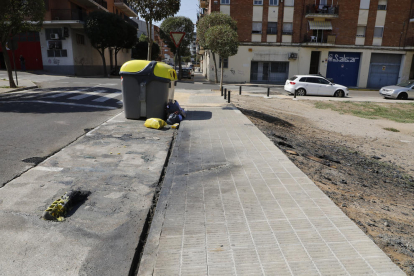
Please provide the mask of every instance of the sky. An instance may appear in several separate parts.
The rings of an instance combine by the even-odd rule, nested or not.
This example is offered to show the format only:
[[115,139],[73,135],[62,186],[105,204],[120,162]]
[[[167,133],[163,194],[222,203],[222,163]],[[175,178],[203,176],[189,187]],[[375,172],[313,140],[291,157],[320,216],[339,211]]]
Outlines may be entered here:
[[[195,24],[197,20],[197,14],[199,2],[198,0],[181,0],[181,4],[179,12],[174,16],[182,16],[189,17],[193,22]],[[160,26],[160,25],[162,21],[158,22],[155,22],[155,25]]]

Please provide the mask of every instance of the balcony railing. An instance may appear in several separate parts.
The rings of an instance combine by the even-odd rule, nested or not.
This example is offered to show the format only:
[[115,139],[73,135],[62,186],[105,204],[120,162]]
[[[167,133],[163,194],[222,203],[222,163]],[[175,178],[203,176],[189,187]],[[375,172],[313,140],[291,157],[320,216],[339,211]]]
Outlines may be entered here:
[[125,16],[124,19],[125,21],[137,29],[138,29],[138,23],[137,23],[131,19]]
[[339,6],[333,6],[319,5],[311,4],[306,6],[306,17],[338,17],[339,15]]
[[331,44],[335,44],[336,40],[336,35],[331,35],[317,36],[313,36],[305,35],[303,41],[303,43],[314,43]]
[[270,35],[276,35],[277,33],[277,28],[275,27],[268,27],[267,30],[267,34]]
[[73,20],[82,21],[86,20],[87,14],[85,11],[81,10],[77,10],[73,9],[74,10],[68,9],[52,9],[51,12],[51,20]]
[[123,3],[136,14],[138,14],[137,10],[132,7],[128,2],[127,0],[116,0],[114,1],[115,5],[117,3]]
[[403,46],[406,47],[414,47],[414,37],[407,37],[405,40],[405,42]]
[[92,0],[95,2],[100,5],[106,9],[107,9],[107,2],[102,0]]

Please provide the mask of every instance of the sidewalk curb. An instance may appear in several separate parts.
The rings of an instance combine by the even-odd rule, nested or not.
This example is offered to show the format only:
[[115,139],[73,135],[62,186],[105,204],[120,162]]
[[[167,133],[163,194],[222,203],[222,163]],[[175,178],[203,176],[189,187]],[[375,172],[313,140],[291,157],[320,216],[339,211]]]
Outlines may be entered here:
[[38,88],[38,86],[28,86],[30,87],[19,88],[5,92],[1,93],[0,91],[0,94],[5,94],[15,92],[23,91],[27,90],[34,89]]
[[158,253],[162,229],[166,215],[168,203],[170,199],[170,195],[173,184],[173,177],[176,166],[175,162],[177,158],[178,154],[179,141],[181,136],[181,127],[177,132],[177,137],[173,146],[169,162],[167,166],[164,181],[162,184],[156,208],[155,209],[145,246],[143,251],[141,260],[140,261],[137,275],[144,276],[152,276],[154,272],[156,260],[156,256]]

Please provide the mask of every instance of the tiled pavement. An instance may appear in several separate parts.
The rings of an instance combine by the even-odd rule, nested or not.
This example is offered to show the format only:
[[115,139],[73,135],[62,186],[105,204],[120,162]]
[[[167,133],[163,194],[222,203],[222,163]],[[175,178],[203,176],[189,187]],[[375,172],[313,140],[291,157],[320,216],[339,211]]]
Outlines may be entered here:
[[[405,275],[339,208],[258,129],[238,110],[229,105],[190,108],[187,119],[181,125],[171,159],[141,263],[138,275],[296,275]],[[197,96],[205,106],[209,98],[215,103],[218,98]],[[194,103],[194,97],[188,101]]]

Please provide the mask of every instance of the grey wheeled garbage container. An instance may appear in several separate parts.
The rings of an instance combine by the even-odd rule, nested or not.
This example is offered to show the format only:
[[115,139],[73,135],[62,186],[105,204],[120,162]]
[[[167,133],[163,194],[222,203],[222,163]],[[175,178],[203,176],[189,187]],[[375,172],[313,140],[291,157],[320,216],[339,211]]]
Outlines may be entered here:
[[166,105],[169,101],[173,101],[174,95],[174,83],[177,78],[175,70],[170,66],[162,62],[141,60],[133,60],[125,63],[121,68],[120,72],[122,83],[122,88],[125,116],[129,119],[138,119],[142,117],[165,119],[165,109]]

